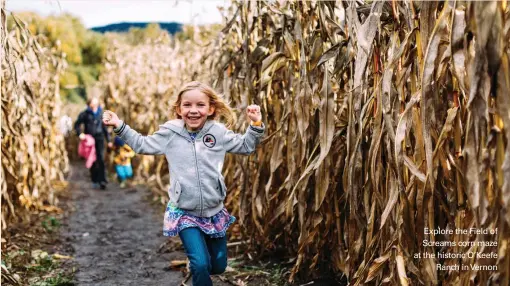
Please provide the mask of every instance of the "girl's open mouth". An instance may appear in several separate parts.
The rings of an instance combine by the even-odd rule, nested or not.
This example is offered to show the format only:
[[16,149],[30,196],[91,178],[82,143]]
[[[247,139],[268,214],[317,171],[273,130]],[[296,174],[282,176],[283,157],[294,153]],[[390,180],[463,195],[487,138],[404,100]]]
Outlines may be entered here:
[[200,117],[188,117],[188,121],[189,120],[193,122],[194,121],[198,121],[202,118]]

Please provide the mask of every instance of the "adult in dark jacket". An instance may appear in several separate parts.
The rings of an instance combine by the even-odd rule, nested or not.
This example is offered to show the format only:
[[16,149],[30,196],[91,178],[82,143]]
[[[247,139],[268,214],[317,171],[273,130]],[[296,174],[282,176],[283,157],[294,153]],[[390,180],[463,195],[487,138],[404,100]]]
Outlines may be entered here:
[[[80,139],[84,139],[84,134],[88,134],[94,137],[95,141],[96,155],[96,160],[90,169],[91,179],[95,187],[99,187],[105,190],[107,183],[105,165],[104,159],[105,155],[105,139],[109,147],[113,147],[110,141],[110,136],[106,127],[102,121],[102,109],[99,105],[99,100],[96,96],[87,100],[87,109],[80,113],[74,125],[76,134],[80,134]],[[82,125],[85,127],[82,133]]]

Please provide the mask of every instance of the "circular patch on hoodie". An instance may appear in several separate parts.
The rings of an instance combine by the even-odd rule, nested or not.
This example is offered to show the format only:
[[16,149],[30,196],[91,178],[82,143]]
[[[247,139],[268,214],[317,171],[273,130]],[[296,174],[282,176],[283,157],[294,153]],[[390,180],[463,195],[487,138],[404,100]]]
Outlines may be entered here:
[[215,146],[216,142],[216,140],[214,136],[210,134],[206,134],[203,138],[203,142],[206,147],[211,148]]

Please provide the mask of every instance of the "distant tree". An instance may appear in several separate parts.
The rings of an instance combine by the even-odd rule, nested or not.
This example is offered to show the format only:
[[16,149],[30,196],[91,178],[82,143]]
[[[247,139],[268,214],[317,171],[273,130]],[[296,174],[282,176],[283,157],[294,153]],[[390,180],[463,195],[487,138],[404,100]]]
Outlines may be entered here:
[[46,29],[42,32],[52,41],[52,45],[56,43],[56,41],[60,41],[61,45],[61,49],[66,55],[66,59],[69,64],[81,64],[82,60],[80,43],[81,41],[80,34],[80,30],[77,34],[76,25],[69,14],[57,17],[55,16],[49,16],[43,23],[43,27]]
[[60,77],[60,83],[61,87],[68,89],[77,87],[80,84],[78,76],[76,73],[69,69],[70,70],[65,71]]
[[82,63],[85,65],[93,65],[98,64],[102,62],[106,55],[107,48],[108,44],[107,40],[102,34],[94,32],[88,32],[85,36],[82,45]]
[[[107,45],[107,40],[104,35],[88,30],[83,24],[80,19],[70,14],[66,13],[56,16],[43,17],[33,12],[24,12],[13,14],[18,18],[21,25],[26,25],[32,34],[42,36],[37,38],[42,46],[53,47],[57,47],[66,55],[66,59],[69,65],[67,70],[60,78],[61,93],[65,99],[68,96],[81,96],[84,94],[76,91],[79,89],[84,90],[86,86],[93,85],[98,79],[102,63],[106,55]],[[7,20],[7,26],[17,25],[13,18],[10,15]]]

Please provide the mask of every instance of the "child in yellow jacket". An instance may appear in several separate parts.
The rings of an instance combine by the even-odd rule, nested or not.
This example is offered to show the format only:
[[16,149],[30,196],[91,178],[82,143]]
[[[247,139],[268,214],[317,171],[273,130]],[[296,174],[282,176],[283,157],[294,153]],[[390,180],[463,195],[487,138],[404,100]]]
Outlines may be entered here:
[[133,172],[131,164],[131,158],[135,156],[135,152],[119,137],[116,137],[114,141],[115,151],[115,155],[114,160],[116,173],[118,178],[120,182],[120,187],[125,189],[127,179],[133,177]]

